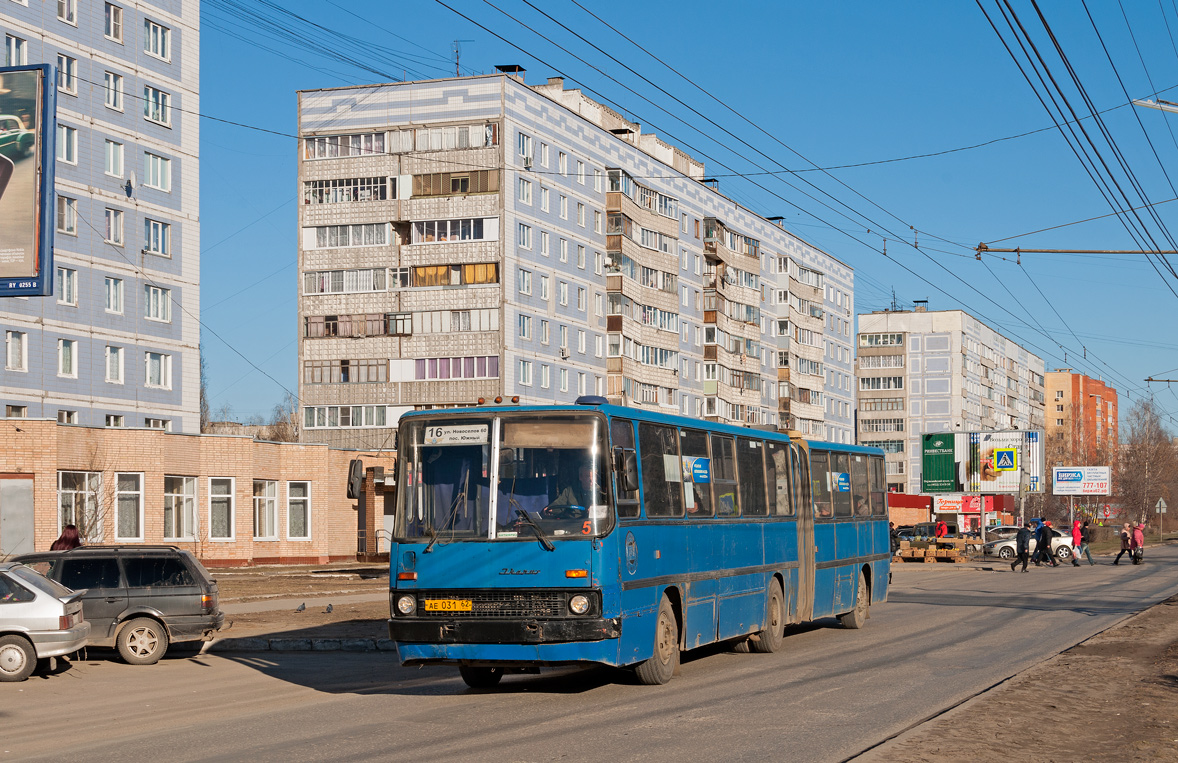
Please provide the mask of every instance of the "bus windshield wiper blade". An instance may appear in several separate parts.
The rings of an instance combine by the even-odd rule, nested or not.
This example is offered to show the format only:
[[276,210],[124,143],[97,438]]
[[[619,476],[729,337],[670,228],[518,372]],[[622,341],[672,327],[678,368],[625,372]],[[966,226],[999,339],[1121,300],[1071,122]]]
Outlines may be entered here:
[[440,536],[434,527],[433,528],[432,519],[428,527],[431,534],[431,539],[430,541],[422,552],[423,554],[431,552],[432,548],[438,541]]
[[538,524],[522,509],[516,509],[516,514],[520,519],[524,523],[531,527],[534,531],[539,541],[547,551],[554,551],[555,547],[551,542]]

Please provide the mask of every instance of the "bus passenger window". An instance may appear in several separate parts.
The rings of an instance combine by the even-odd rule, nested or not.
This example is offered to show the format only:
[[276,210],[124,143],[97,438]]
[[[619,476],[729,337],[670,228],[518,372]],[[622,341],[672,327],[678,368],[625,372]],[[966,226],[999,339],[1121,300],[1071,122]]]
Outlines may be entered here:
[[706,434],[700,431],[684,429],[681,433],[681,444],[687,517],[701,518],[713,516],[710,485],[712,471],[708,455]]
[[851,463],[851,481],[854,506],[853,510],[856,517],[863,517],[870,516],[871,510],[869,503],[870,487],[868,481],[868,463],[867,456],[859,454],[850,455]]
[[639,422],[639,446],[643,497],[646,517],[682,517],[684,512],[682,486],[682,470],[678,444],[678,433],[675,428]]
[[770,514],[781,516],[793,516],[789,479],[788,458],[788,445],[779,442],[767,441],[766,446],[766,476],[768,488]]
[[836,517],[852,517],[852,497],[847,453],[831,453],[831,463],[830,481],[834,505],[834,512]]
[[814,514],[817,519],[828,518],[833,516],[830,479],[831,478],[827,453],[819,453],[811,452],[810,459],[811,480]]
[[888,516],[885,498],[885,467],[883,458],[873,456],[869,458],[870,474],[870,502],[873,516]]
[[735,517],[740,515],[740,508],[737,497],[736,474],[734,443],[731,437],[711,435],[713,498],[717,517]]
[[763,516],[767,514],[765,489],[765,471],[763,457],[764,445],[762,441],[739,437],[737,441],[738,466],[740,481],[741,506],[745,516]]
[[[610,433],[616,467],[620,467],[628,455],[635,453],[633,425],[630,420],[622,419],[612,419],[610,423]],[[638,490],[630,491],[623,491],[617,477],[617,468],[615,468],[615,494],[617,498],[617,513],[620,518],[634,518],[639,516]]]

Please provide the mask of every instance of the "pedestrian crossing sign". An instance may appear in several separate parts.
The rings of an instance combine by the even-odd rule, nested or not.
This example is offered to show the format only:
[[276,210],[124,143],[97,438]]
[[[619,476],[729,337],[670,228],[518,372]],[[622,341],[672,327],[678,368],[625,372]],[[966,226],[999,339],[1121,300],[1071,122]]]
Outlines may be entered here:
[[994,450],[994,462],[996,471],[1016,471],[1018,467],[1017,448],[1003,448]]

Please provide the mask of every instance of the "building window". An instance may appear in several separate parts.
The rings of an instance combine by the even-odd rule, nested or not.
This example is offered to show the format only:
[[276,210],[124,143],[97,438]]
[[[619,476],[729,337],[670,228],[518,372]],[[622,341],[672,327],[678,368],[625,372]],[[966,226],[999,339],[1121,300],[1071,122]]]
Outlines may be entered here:
[[235,525],[235,479],[231,477],[210,477],[209,482],[209,537],[214,540],[233,540]]
[[568,241],[564,238],[560,239],[559,254],[559,258],[560,262],[568,262]]
[[549,189],[541,187],[540,192],[540,202],[541,210],[548,213],[550,204],[549,199]]
[[105,416],[104,425],[109,428],[122,428],[124,425],[124,415],[119,415],[107,414]]
[[[365,156],[385,153],[385,132],[376,133],[322,136],[307,138],[304,142],[305,151],[304,157],[309,160],[314,159]],[[392,144],[401,141],[400,147],[392,150],[412,150],[412,130],[392,132]],[[427,130],[419,130],[419,150],[429,150],[428,139],[423,141],[420,134],[431,132]],[[494,145],[488,135],[487,146]]]
[[123,279],[111,277],[105,277],[105,311],[110,313],[123,314]]
[[116,473],[116,540],[143,540],[143,473]]
[[598,192],[602,191],[603,183],[603,174],[600,169],[595,168],[593,169],[594,183],[594,190]]
[[521,223],[518,225],[519,243],[519,248],[530,250],[532,247],[532,243],[531,236],[532,230],[530,226]]
[[599,234],[602,233],[602,213],[596,209],[594,212],[594,232]]
[[72,198],[59,195],[57,198],[57,231],[63,233],[73,235],[77,235],[77,200]]
[[58,339],[58,376],[74,379],[78,378],[78,339]]
[[577,222],[579,226],[584,227],[586,223],[586,208],[583,204],[578,202],[577,207]]
[[568,220],[568,198],[561,194],[560,199],[559,214],[561,219]]
[[57,130],[57,136],[56,159],[68,164],[77,164],[77,129],[66,125],[59,124]]
[[584,246],[578,244],[577,251],[577,260],[576,264],[579,269],[584,269],[586,265],[586,250]]
[[518,200],[524,204],[531,205],[532,201],[532,182],[522,177],[518,179]]
[[151,352],[145,352],[145,386],[152,388],[171,389],[171,363],[172,359],[170,354]]
[[151,285],[144,285],[144,315],[146,319],[164,322],[170,322],[171,317],[170,312],[171,301],[170,296],[170,290]]
[[171,224],[150,219],[145,219],[145,230],[144,251],[147,253],[170,257],[170,232]]
[[191,540],[195,538],[196,518],[196,477],[164,476],[164,525],[163,536],[165,540]]
[[80,537],[86,542],[100,542],[102,538],[102,519],[99,507],[101,496],[101,472],[83,472],[61,471],[58,475],[59,532],[68,524],[74,525],[78,530]]
[[104,28],[104,33],[106,38],[117,42],[122,43],[123,39],[123,33],[122,29],[123,21],[123,9],[116,5],[109,3],[105,3]]
[[533,156],[533,142],[532,137],[521,132],[518,136],[518,148],[519,156],[530,162]]
[[525,360],[519,360],[519,384],[522,386],[532,386],[532,362]]
[[170,106],[171,98],[169,93],[145,84],[144,89],[144,116],[146,120],[165,126],[170,126]]
[[58,91],[71,95],[77,95],[77,60],[71,57],[60,54],[57,57],[58,68],[57,77]]
[[559,302],[561,306],[568,306],[568,283],[561,281],[558,286]]
[[1057,417],[1056,421],[1056,425],[1059,426],[1063,426],[1064,422],[1064,419],[1058,419]]
[[77,25],[77,0],[57,0],[57,18],[72,25]]
[[124,144],[109,140],[105,140],[105,173],[110,176],[116,177],[122,179],[124,172]]
[[532,291],[532,274],[529,270],[521,269],[518,272],[518,292],[522,295],[531,295]]
[[105,353],[106,382],[113,383],[122,384],[124,379],[123,366],[123,348],[114,346],[107,345]]
[[415,367],[414,380],[488,379],[499,378],[499,356],[468,356],[467,357],[419,358],[414,361]]
[[155,418],[147,417],[144,420],[144,426],[149,429],[155,429],[170,432],[172,431],[172,423],[170,419]]
[[106,107],[119,111],[123,111],[123,76],[108,71],[104,73],[104,81],[105,103]]
[[60,267],[57,270],[57,280],[56,285],[58,297],[58,303],[75,306],[78,304],[77,287],[77,270]]
[[587,390],[586,379],[588,378],[584,372],[578,372],[578,395],[585,395]]
[[254,540],[277,540],[277,482],[268,480],[253,480]]
[[559,171],[562,176],[567,176],[567,156],[565,152],[558,152],[558,163]]
[[584,354],[586,350],[586,333],[584,330],[578,329],[578,353]]
[[332,406],[310,407],[304,409],[304,428],[345,427],[385,427],[387,419],[387,407],[383,405],[376,406],[370,405],[363,406]]
[[550,326],[549,321],[541,319],[540,322],[540,342],[545,345],[549,344],[550,334]]
[[351,178],[304,181],[304,204],[328,204],[371,201],[383,201],[389,198],[389,186],[392,186],[394,199],[396,195],[396,178],[376,177],[356,177]]
[[293,481],[288,483],[288,513],[287,538],[297,540],[309,540],[311,536],[310,520],[311,506],[311,483],[306,481]]
[[540,275],[540,299],[546,301],[549,299],[550,291],[549,287],[550,279],[548,275]]
[[583,312],[586,308],[586,304],[587,294],[586,289],[582,287],[578,287],[577,292],[577,309]]
[[521,339],[530,340],[532,337],[532,318],[531,316],[520,314],[518,324],[519,335]]
[[124,242],[124,212],[110,208],[106,208],[104,214],[104,239],[107,243],[122,246]]
[[568,325],[559,325],[559,347],[568,349]]
[[559,390],[561,392],[568,392],[568,369],[562,368],[558,370]]
[[167,192],[171,192],[171,178],[170,159],[147,152],[145,152],[145,162],[144,183],[148,187]]
[[540,364],[540,387],[543,389],[549,389],[550,385],[550,366],[546,364]]
[[27,371],[27,334],[21,331],[6,331],[6,370],[15,371]]
[[150,20],[144,19],[144,52],[165,60],[170,60],[170,29]]
[[19,66],[27,64],[27,40],[11,35],[6,35],[5,42],[5,66]]
[[27,406],[21,405],[10,405],[5,405],[5,414],[7,418],[27,418]]

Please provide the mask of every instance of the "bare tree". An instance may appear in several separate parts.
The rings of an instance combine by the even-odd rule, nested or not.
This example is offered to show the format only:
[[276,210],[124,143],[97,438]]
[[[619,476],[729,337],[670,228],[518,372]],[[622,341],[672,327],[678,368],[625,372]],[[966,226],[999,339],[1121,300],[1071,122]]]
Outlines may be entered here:
[[1153,400],[1142,400],[1135,405],[1124,422],[1119,456],[1114,471],[1114,488],[1127,521],[1146,522],[1151,518],[1158,498],[1172,499],[1171,491],[1178,477],[1178,459],[1170,436],[1162,426],[1160,416]]
[[288,391],[281,403],[275,405],[270,419],[262,435],[262,439],[278,442],[298,442],[300,431],[299,407],[297,397]]
[[198,352],[200,357],[199,370],[199,396],[200,432],[207,432],[210,421],[210,406],[208,396],[208,383],[207,366],[205,356],[203,352],[203,343],[198,345]]

